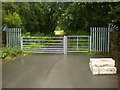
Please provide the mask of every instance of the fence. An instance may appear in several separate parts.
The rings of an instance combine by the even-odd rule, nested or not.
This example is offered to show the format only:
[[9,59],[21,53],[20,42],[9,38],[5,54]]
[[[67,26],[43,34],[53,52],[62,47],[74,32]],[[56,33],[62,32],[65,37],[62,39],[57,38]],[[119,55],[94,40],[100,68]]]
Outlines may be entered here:
[[99,52],[108,53],[109,51],[109,29],[108,28],[100,27],[91,27],[90,30],[90,52]]
[[6,43],[7,47],[20,47],[21,45],[20,41],[21,43],[21,28],[7,28],[6,31]]
[[46,53],[62,53],[67,54],[67,52],[97,52],[108,53],[109,51],[109,38],[110,28],[98,27],[91,27],[90,30],[90,36],[72,36],[56,37],[21,37],[21,29],[19,28],[7,28],[6,33],[6,35],[7,47],[11,46],[12,47],[22,47],[20,48],[24,51],[23,52]]

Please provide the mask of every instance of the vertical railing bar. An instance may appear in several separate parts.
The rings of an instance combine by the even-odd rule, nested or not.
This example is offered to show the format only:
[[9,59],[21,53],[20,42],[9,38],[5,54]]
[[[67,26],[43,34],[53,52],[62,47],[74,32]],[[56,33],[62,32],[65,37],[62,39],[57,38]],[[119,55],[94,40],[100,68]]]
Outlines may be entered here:
[[95,47],[96,50],[95,51],[97,52],[97,30],[96,32],[97,27],[95,27],[95,41],[96,49]]
[[92,39],[91,41],[92,35],[92,28],[90,26],[90,36],[89,40],[90,38],[89,42],[90,40],[90,46],[89,44],[90,48],[89,46],[90,50],[90,54],[92,51],[92,47],[91,43]]
[[9,30],[9,36],[10,48],[11,46],[11,27]]
[[107,36],[108,40],[108,45],[107,43],[108,47],[107,53],[109,54],[109,49],[110,37],[110,26],[108,29],[108,38]]
[[15,37],[15,48],[17,46],[17,42],[16,31],[16,27],[15,29],[15,33],[14,31]]
[[98,32],[97,36],[98,40],[97,38],[98,48],[97,47],[98,51],[99,53],[99,35],[98,26],[97,29],[97,34]]
[[106,28],[106,55],[108,52],[108,28]]
[[18,46],[19,48],[21,44],[20,39],[21,38],[20,33],[20,28],[17,29],[18,37]]
[[94,33],[94,26],[92,30],[93,30],[93,52],[95,52],[94,45],[95,47],[94,41],[95,43],[94,38],[95,40],[94,36],[95,38]]
[[99,27],[96,27],[96,50],[98,53],[98,33],[97,28]]
[[[17,47],[20,47],[21,46],[21,43],[20,43],[21,42],[20,40],[21,40],[21,37],[19,37],[19,28],[16,29],[16,33],[17,33]],[[20,44],[20,45],[19,45]]]
[[14,27],[12,30],[12,47],[14,47]]
[[95,53],[96,51],[96,26],[95,28]]
[[8,48],[8,28],[6,28],[6,45]]
[[105,51],[105,55],[106,53],[106,41],[107,43],[106,38],[106,27],[105,29],[105,36],[104,40],[105,38],[104,42],[105,40],[104,44],[105,43],[104,47]]
[[15,43],[15,47],[17,47],[17,34],[16,29],[18,28],[15,28],[15,38],[16,42]]
[[104,28],[104,55],[106,52],[106,28]]
[[12,47],[12,27],[10,30],[10,47]]
[[105,54],[105,28],[103,28],[103,51]]
[[11,29],[7,28],[8,32],[8,48],[10,45],[10,39],[9,41],[10,37],[9,39],[10,34],[10,30]]
[[20,28],[18,28],[18,46],[19,48],[21,43],[20,40]]
[[103,46],[104,48],[103,44],[104,40],[103,42],[104,34],[103,35],[104,31],[104,26],[102,29],[102,52],[104,52],[104,50]]
[[16,39],[15,28],[14,29],[14,47],[16,47]]
[[13,38],[13,47],[15,47],[15,28],[13,28],[13,36],[12,34]]
[[106,52],[106,27],[105,29],[105,35],[104,33],[105,37],[104,40],[105,38],[104,43],[105,54]]
[[92,31],[91,36],[91,50],[93,53],[93,28],[91,28],[91,33]]
[[22,36],[21,33],[22,32],[20,27],[20,38]]
[[102,42],[103,34],[103,28],[101,28],[101,38],[100,36],[101,40],[100,39],[101,43],[101,52],[103,52],[103,46]]
[[97,37],[97,53],[98,51],[98,45],[99,47],[98,41],[99,43],[98,38],[98,27],[96,27]]
[[8,28],[8,47],[10,47],[10,28]]
[[106,53],[107,49],[106,51],[107,45],[107,40],[106,39],[107,39],[106,35],[107,37],[106,33],[107,34],[106,30],[108,29],[105,28],[105,55]]
[[11,47],[13,47],[13,31],[12,33],[13,29],[12,27],[11,29],[11,37],[10,35],[11,39]]
[[98,30],[99,28],[98,32],[99,30],[99,50],[101,53],[101,30],[99,26]]

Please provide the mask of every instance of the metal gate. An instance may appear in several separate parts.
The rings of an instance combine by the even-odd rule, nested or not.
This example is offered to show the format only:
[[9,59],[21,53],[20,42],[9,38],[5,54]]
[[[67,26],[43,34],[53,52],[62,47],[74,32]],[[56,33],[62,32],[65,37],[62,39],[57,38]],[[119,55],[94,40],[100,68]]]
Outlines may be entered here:
[[89,52],[89,36],[72,36],[56,37],[27,37],[23,36],[25,37],[21,37],[21,48],[23,52],[38,53],[62,53],[67,54],[67,52]]
[[63,37],[21,37],[21,48],[23,52],[36,53],[63,53]]
[[89,42],[90,44],[89,40],[90,42],[89,37],[91,36],[68,36],[67,39],[67,44],[68,50],[66,51],[71,52],[89,52]]

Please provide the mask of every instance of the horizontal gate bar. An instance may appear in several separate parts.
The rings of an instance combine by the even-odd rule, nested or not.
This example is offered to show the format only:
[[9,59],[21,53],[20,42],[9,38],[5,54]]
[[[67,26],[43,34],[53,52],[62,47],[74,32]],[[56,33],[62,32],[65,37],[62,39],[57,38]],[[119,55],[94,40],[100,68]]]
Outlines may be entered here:
[[64,51],[62,50],[39,50],[39,49],[36,51]]
[[29,40],[25,39],[22,41],[61,41],[62,42],[64,40]]
[[25,47],[22,49],[56,49],[60,50],[64,48],[27,48],[29,47],[25,48]]
[[32,38],[30,39],[35,38],[64,38],[62,37],[27,37],[23,36],[23,38]]
[[[89,44],[87,43],[77,43],[80,44]],[[67,43],[70,44],[77,44],[75,43]]]
[[70,52],[90,52],[88,51],[67,51]]
[[23,43],[24,45],[27,44],[64,44],[62,43]]
[[[77,46],[80,48],[80,47],[83,48],[81,47],[86,47],[86,48],[90,46]],[[77,47],[75,46],[67,46],[70,47]]]
[[[82,40],[79,39],[78,41],[88,41],[88,39],[80,39]],[[76,39],[68,39],[68,41],[77,41]]]
[[82,35],[84,36],[66,36],[69,37],[88,37],[90,36],[86,36]]
[[46,47],[64,47],[62,46],[49,46],[37,45],[22,45],[27,47],[31,46],[34,47],[35,46]]
[[43,52],[31,51],[24,51],[22,52],[34,53],[64,53],[62,52]]

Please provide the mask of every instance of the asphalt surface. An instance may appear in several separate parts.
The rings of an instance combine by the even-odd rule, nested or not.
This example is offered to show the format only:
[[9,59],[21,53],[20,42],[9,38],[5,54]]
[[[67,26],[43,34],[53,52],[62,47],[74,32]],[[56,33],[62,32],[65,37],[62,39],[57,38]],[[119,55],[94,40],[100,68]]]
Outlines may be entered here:
[[64,55],[62,54],[36,54],[28,56],[21,57],[11,61],[4,62],[2,66],[3,71],[3,88],[118,88],[118,80],[115,79],[116,75],[101,75],[93,76],[92,73],[89,68],[89,64],[90,56],[86,54],[80,53],[75,53],[73,54]]

